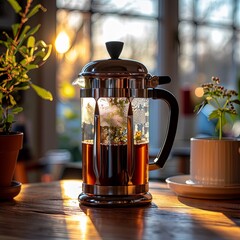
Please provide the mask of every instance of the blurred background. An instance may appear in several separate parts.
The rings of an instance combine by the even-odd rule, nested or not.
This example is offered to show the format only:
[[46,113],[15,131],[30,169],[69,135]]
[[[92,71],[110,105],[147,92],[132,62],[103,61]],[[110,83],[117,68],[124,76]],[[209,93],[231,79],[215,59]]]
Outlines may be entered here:
[[[120,58],[129,58],[139,61],[145,65],[150,73],[154,75],[169,75],[172,79],[171,84],[161,86],[172,92],[177,98],[180,108],[180,115],[177,135],[171,156],[164,168],[151,174],[150,178],[164,178],[170,175],[182,173],[188,173],[189,161],[189,138],[198,135],[215,135],[214,123],[208,122],[206,114],[209,109],[197,116],[193,111],[193,107],[199,100],[197,88],[203,83],[210,81],[212,76],[219,76],[223,86],[240,91],[240,0],[75,0],[37,1],[47,8],[47,12],[33,19],[32,24],[41,23],[39,37],[54,45],[54,50],[50,59],[44,66],[32,75],[33,80],[51,91],[54,96],[54,101],[49,103],[42,100],[35,96],[33,92],[24,93],[22,104],[25,108],[24,115],[20,116],[20,122],[25,129],[27,138],[26,147],[28,156],[23,153],[22,162],[27,174],[24,182],[47,181],[64,178],[81,177],[81,165],[80,138],[81,132],[79,94],[78,89],[72,86],[73,81],[86,63],[94,60],[110,58],[105,48],[105,42],[115,40],[124,41],[124,47]],[[154,157],[164,138],[166,123],[166,106],[155,102],[151,102],[150,125],[150,154]],[[0,0],[0,30],[7,30],[15,20],[15,16],[8,10],[7,1]],[[237,118],[233,126],[228,126],[225,134],[239,136],[239,121]]]

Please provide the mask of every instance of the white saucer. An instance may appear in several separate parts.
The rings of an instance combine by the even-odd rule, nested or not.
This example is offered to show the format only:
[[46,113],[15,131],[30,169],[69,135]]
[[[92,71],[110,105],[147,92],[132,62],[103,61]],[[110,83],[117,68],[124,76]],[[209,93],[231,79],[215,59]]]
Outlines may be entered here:
[[236,186],[223,187],[209,186],[193,184],[190,180],[190,175],[180,175],[178,176],[170,177],[165,180],[168,184],[169,188],[173,191],[179,196],[192,198],[211,199],[240,199],[240,185]]

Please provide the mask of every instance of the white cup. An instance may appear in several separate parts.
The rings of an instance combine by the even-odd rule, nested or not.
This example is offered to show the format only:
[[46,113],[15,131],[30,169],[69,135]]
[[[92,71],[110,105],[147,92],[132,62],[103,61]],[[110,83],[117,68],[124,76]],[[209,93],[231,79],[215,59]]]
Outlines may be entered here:
[[222,187],[225,186],[233,186],[240,185],[240,139],[222,139],[222,140],[207,138],[191,138],[190,166],[190,176],[191,180],[194,184],[214,186]]

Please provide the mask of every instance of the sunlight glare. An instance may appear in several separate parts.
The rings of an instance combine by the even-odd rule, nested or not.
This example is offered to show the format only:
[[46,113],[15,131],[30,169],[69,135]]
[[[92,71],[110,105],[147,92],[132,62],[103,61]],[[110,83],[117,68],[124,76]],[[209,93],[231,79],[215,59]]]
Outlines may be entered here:
[[62,54],[67,52],[69,50],[70,46],[70,41],[69,37],[66,32],[63,31],[59,33],[56,39],[55,44],[56,49],[58,53],[62,53]]
[[61,189],[63,194],[65,195],[63,196],[66,196],[70,198],[77,199],[78,197],[78,196],[82,190],[81,188],[81,184],[80,181],[68,180],[69,181],[64,181],[61,185]]
[[69,83],[65,82],[67,83],[63,83],[60,89],[60,94],[62,98],[66,99],[70,99],[74,97],[75,95],[75,89],[73,85]]
[[103,38],[105,42],[109,40],[109,39],[118,40],[122,39],[126,32],[124,25],[119,21],[113,17],[106,21],[104,22],[103,27]]
[[195,90],[195,96],[201,98],[204,94],[203,88],[201,87],[197,87]]

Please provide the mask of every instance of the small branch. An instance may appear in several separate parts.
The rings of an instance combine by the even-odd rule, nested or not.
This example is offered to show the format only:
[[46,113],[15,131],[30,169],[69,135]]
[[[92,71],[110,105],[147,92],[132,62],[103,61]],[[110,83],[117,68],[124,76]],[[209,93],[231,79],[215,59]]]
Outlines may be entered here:
[[223,116],[222,111],[220,111],[219,122],[219,140],[223,139],[222,138],[222,119],[223,121],[222,116]]

